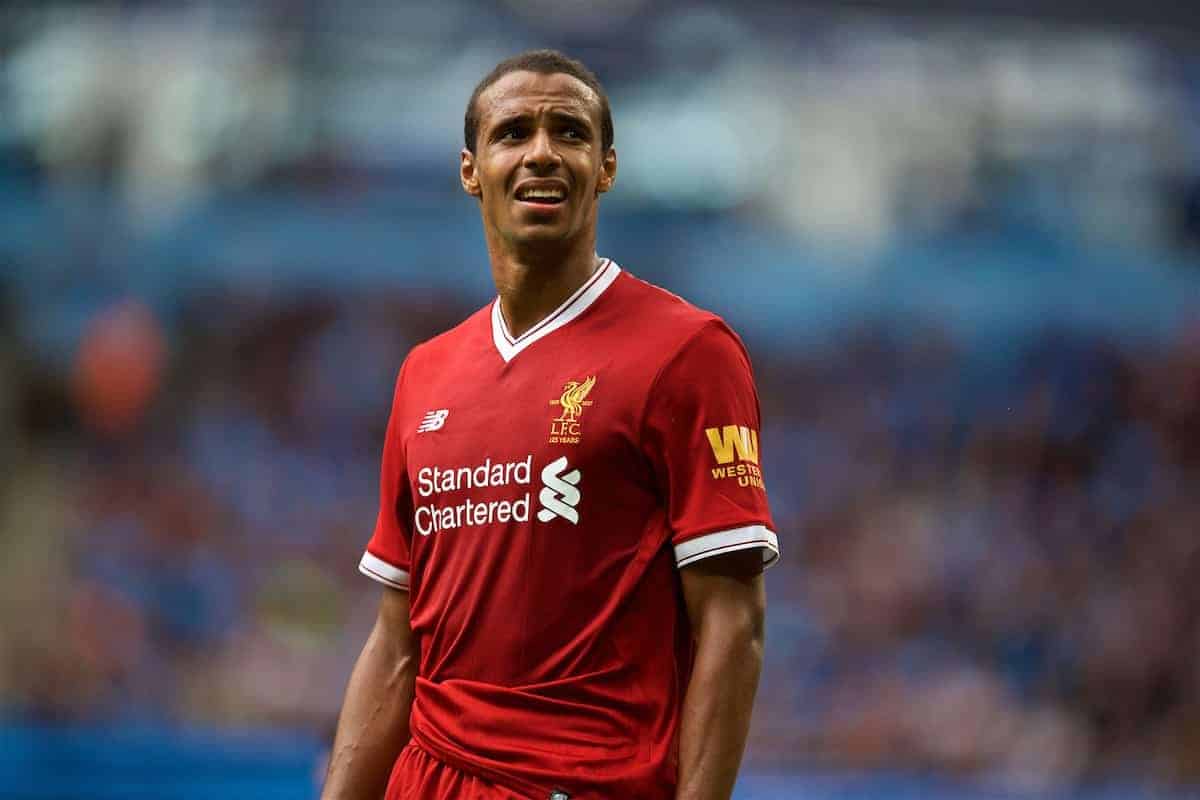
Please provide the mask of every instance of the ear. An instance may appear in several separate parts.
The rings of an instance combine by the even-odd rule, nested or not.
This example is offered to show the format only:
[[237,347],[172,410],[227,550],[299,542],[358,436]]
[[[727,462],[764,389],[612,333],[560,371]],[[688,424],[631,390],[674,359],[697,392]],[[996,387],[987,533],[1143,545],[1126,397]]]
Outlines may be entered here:
[[476,171],[475,155],[470,150],[463,148],[460,154],[460,178],[463,189],[468,194],[478,198],[481,197],[481,189]]
[[610,147],[603,159],[601,167],[601,174],[597,186],[597,194],[608,192],[614,184],[617,170],[617,155],[614,147]]

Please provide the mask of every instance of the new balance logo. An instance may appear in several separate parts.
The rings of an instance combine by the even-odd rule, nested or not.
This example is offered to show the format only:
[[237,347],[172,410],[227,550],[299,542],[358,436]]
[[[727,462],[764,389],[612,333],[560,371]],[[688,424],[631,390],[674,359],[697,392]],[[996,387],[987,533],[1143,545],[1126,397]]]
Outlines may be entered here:
[[576,507],[582,497],[577,486],[581,479],[581,473],[577,468],[563,474],[568,465],[565,455],[547,465],[540,473],[544,486],[539,495],[540,504],[544,507],[538,512],[538,519],[543,522],[550,522],[558,516],[574,524],[578,524],[579,514]]
[[434,431],[441,429],[445,423],[449,413],[449,409],[438,409],[426,413],[417,429],[417,433],[422,433]]

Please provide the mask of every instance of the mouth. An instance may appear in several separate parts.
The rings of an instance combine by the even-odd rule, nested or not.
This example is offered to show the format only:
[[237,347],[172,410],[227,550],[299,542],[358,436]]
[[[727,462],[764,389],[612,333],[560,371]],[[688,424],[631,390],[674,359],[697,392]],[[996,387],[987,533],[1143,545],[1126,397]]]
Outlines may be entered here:
[[515,195],[518,202],[532,206],[543,208],[550,208],[560,205],[566,201],[566,190],[560,186],[528,186],[519,187]]

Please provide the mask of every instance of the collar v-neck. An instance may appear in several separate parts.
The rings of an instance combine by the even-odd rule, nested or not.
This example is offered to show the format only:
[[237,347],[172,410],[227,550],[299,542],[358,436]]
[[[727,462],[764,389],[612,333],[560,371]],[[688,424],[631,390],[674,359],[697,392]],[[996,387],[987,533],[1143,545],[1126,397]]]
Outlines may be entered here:
[[556,309],[519,337],[514,338],[510,335],[501,311],[499,296],[494,300],[491,315],[493,342],[502,359],[507,363],[528,346],[567,324],[579,316],[591,306],[617,278],[621,271],[619,266],[609,259],[604,259],[591,277]]

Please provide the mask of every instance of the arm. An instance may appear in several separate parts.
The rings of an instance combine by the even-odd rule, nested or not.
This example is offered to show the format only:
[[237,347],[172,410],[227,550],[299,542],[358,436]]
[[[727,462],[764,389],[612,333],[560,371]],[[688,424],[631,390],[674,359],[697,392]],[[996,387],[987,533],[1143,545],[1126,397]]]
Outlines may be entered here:
[[761,552],[756,548],[705,559],[680,570],[684,598],[696,643],[695,661],[682,712],[677,800],[729,800],[743,753],[763,659],[765,602]]
[[332,750],[322,800],[382,798],[395,760],[409,738],[409,719],[416,674],[416,657],[409,620],[409,594],[405,591],[385,587],[376,622],[349,680]]

